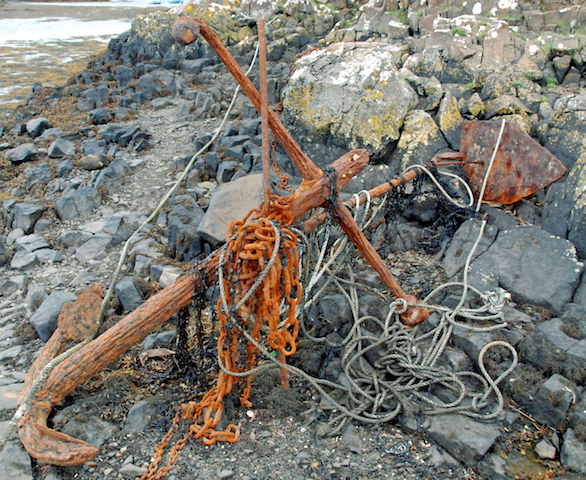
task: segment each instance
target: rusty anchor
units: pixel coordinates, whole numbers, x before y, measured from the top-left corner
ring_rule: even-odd
[[[50,372],[44,384],[34,396],[30,408],[19,422],[19,436],[28,453],[35,458],[46,463],[63,466],[77,465],[86,462],[97,455],[98,450],[89,444],[51,429],[47,425],[47,419],[53,407],[94,374],[116,359],[131,347],[170,318],[175,313],[191,303],[195,291],[205,289],[215,281],[220,252],[216,251],[206,259],[190,266],[191,273],[186,273],[175,282],[158,293],[115,325],[58,365]],[[301,173],[303,181],[290,200],[291,223],[298,220],[311,210],[329,203],[329,189],[324,187],[323,171],[306,156],[282,124],[273,110],[267,109],[268,123],[275,136]],[[389,272],[383,261],[358,227],[346,206],[336,199],[333,209],[334,215],[347,235],[396,296],[412,303],[416,302],[416,298],[404,292]],[[259,93],[218,38],[204,22],[190,18],[179,19],[175,32],[181,31],[183,40],[195,39],[195,34],[200,33],[216,51],[257,109],[261,112],[261,99]],[[366,150],[360,149],[349,152],[331,164],[330,169],[336,172],[336,185],[338,190],[343,188],[351,179],[368,165],[369,156]],[[415,325],[425,320],[428,314],[426,308],[409,306],[401,319],[408,325]],[[35,370],[44,366],[39,364]]]
[[[53,369],[44,384],[36,394],[29,409],[19,423],[19,437],[30,455],[46,463],[63,466],[79,465],[96,456],[98,451],[95,447],[47,427],[47,418],[54,406],[80,385],[170,318],[175,313],[191,303],[196,290],[203,290],[215,282],[220,253],[216,251],[203,261],[190,265],[189,270],[174,283],[153,296],[137,309]],[[307,157],[282,124],[274,111],[261,106],[261,96],[219,39],[205,23],[193,18],[180,18],[173,27],[174,36],[182,44],[192,43],[200,35],[206,39],[235,78],[268,125],[301,174],[303,182],[290,198],[291,223],[296,222],[312,209],[329,205],[330,190],[324,187],[324,172]],[[404,292],[389,272],[383,261],[358,227],[346,206],[337,197],[333,202],[333,213],[341,227],[369,263],[397,297],[415,304],[415,297]],[[366,150],[360,149],[349,152],[331,164],[329,168],[337,173],[335,181],[338,191],[369,164],[369,156]],[[482,161],[470,157],[481,157],[475,149],[466,147],[465,140],[462,154],[444,154],[431,161],[434,165],[463,161],[464,165],[475,165],[470,171],[470,177],[479,177],[482,171],[479,165],[487,165]],[[428,314],[426,308],[410,305],[401,320],[410,327],[424,321]],[[373,198],[422,173],[415,168],[404,176],[386,183],[372,191]],[[50,341],[47,351],[30,372],[38,372],[57,350],[54,345],[64,343],[58,339]],[[305,231],[311,231],[320,221],[318,217],[305,223]],[[552,168],[550,177],[565,173],[560,168]],[[84,314],[91,316],[95,309],[95,302]],[[54,335],[63,337],[65,326]],[[508,166],[505,156],[498,164]],[[92,293],[94,302],[98,293],[96,288]],[[471,126],[466,126],[468,132],[475,129]],[[516,193],[505,198],[515,198]],[[524,187],[525,193],[532,189]]]

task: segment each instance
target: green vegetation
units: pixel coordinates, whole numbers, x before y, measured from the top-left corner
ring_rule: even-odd
[[[461,28],[454,28],[452,31],[454,35],[456,35],[463,36],[463,37],[467,35],[467,33],[465,29]]]
[[[519,80],[516,80],[512,81],[511,85],[514,87],[519,87],[523,85],[523,82]]]
[[[551,89],[549,88],[555,88],[558,84],[555,78],[551,77],[549,77],[546,79],[546,83],[545,88]]]
[[[407,19],[407,11],[404,9],[400,9],[398,10],[391,11],[388,13],[392,16],[390,17],[396,16],[398,22],[402,23],[406,23]]]
[[[473,82],[469,83],[465,86],[469,89],[472,90],[475,88],[475,83]]]
[[[523,12],[518,15],[504,15],[503,19],[512,24],[518,24],[522,22],[523,22],[524,18]]]
[[[534,78],[532,73],[528,72],[524,74],[524,77],[529,80],[532,81],[534,81]]]
[[[528,37],[519,32],[515,31],[511,31],[511,33],[517,37],[523,39],[521,40],[527,41]]]
[[[408,22],[407,21],[407,12],[405,9],[401,9],[399,12],[399,22],[404,23]]]
[[[547,97],[544,95],[542,95],[541,98],[541,102],[543,103],[547,102]]]

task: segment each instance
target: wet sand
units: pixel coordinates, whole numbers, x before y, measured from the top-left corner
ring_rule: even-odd
[[[5,119],[13,109],[29,95],[32,85],[36,82],[51,86],[64,85],[68,79],[86,67],[89,59],[94,55],[102,53],[106,50],[109,39],[121,32],[130,28],[130,23],[136,16],[153,11],[169,9],[169,6],[155,5],[142,6],[129,2],[86,2],[48,3],[6,2],[0,9],[0,120]]]
[[[59,17],[76,18],[82,20],[95,20],[93,21],[116,19],[132,19],[141,14],[156,10],[166,9],[170,6],[159,5],[137,6],[140,2],[116,2],[98,1],[44,2],[13,2],[7,1],[0,8],[0,19],[21,19],[30,18]],[[146,0],[142,5],[147,5]]]

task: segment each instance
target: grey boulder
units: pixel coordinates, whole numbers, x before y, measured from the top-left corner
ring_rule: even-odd
[[[255,174],[240,178],[232,182],[224,183],[214,190],[208,209],[197,230],[200,235],[207,241],[215,247],[226,241],[226,230],[230,222],[237,220],[242,220],[247,213],[252,209],[257,207],[262,200],[262,174]]]
[[[13,163],[19,163],[32,160],[36,156],[38,152],[36,146],[31,143],[25,143],[13,149],[7,150],[4,155],[6,159],[10,160]]]
[[[495,424],[480,423],[468,417],[456,414],[440,414],[432,417],[430,426],[427,432],[431,438],[458,460],[462,462],[466,465],[474,465],[483,458],[501,434],[499,426]]]
[[[560,459],[563,465],[580,473],[586,475],[586,463],[584,460],[586,457],[586,444],[578,439],[573,429],[569,427],[564,436],[564,442],[561,450]]]
[[[75,146],[73,142],[64,138],[59,138],[50,145],[48,152],[48,156],[51,158],[60,158],[66,156],[71,156],[75,154]]]
[[[36,118],[29,120],[26,125],[26,129],[29,134],[33,139],[39,136],[48,128],[49,128],[49,124],[48,119],[44,117]]]
[[[38,334],[42,341],[45,342],[49,339],[57,327],[58,317],[64,305],[69,302],[75,301],[76,295],[68,292],[58,291],[54,291],[46,298],[29,321]]]
[[[134,310],[142,304],[143,300],[134,283],[134,277],[127,277],[115,285],[114,290],[116,296],[122,307],[123,311],[130,312]]]
[[[482,291],[493,290],[499,285],[512,293],[514,297],[521,301],[546,307],[557,313],[562,311],[564,305],[570,302],[584,268],[583,263],[578,261],[575,248],[569,241],[552,235],[534,226],[522,226],[499,231],[496,241],[472,263],[469,280],[472,285]]]
[[[325,165],[350,149],[362,147],[368,148],[374,158],[385,154],[389,145],[398,141],[407,112],[418,105],[418,96],[396,68],[397,62],[405,51],[403,46],[380,44],[354,43],[340,43],[304,56],[296,62],[284,96],[283,122],[296,138],[302,138],[302,148],[311,158],[320,158],[320,165]],[[323,156],[314,155],[317,147]]]
[[[26,235],[32,232],[35,224],[39,219],[45,210],[45,208],[35,204],[21,203],[23,204],[16,204],[13,209],[13,219],[12,228],[14,229],[21,228]]]

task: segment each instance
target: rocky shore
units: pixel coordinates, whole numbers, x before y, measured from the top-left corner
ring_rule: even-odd
[[[335,1],[275,2],[198,2],[135,19],[132,30],[111,41],[107,52],[63,86],[34,85],[29,99],[0,129],[0,201],[0,421],[10,420],[28,368],[57,327],[58,313],[86,287],[99,282],[109,287],[123,244],[155,208],[196,152],[209,142],[226,114],[228,122],[153,223],[133,241],[101,332],[180,276],[184,265],[203,259],[224,242],[228,222],[241,218],[262,200],[261,118],[242,92],[228,109],[237,84],[211,47],[201,39],[184,48],[172,40],[171,27],[177,16],[194,15],[211,26],[244,70],[252,61],[257,43],[256,18],[268,19],[268,99],[306,154],[322,168],[354,148],[367,148],[372,163],[341,192],[342,200],[398,176],[411,164],[427,163],[437,153],[458,152],[464,121],[494,121],[498,132],[502,119],[521,128],[561,161],[568,171],[560,180],[511,205],[484,204],[480,212],[447,206],[440,191],[428,179],[402,189],[392,197],[366,233],[404,289],[422,299],[439,285],[460,280],[473,244],[478,243],[467,274],[467,283],[481,292],[509,292],[502,325],[459,316],[438,365],[443,373],[463,378],[473,371],[483,380],[489,400],[476,416],[425,409],[428,400],[444,405],[457,401],[458,390],[434,382],[390,423],[350,424],[333,437],[322,434],[334,415],[325,397],[303,379],[292,377],[290,390],[282,392],[278,372],[260,374],[254,379],[250,410],[239,406],[236,396],[227,399],[226,416],[243,429],[239,443],[208,446],[191,438],[167,478],[400,479],[579,479],[586,475],[586,311],[586,147],[582,138],[586,128],[586,5],[560,1]],[[145,474],[156,446],[171,425],[175,404],[199,399],[216,372],[214,317],[205,309],[203,321],[193,314],[188,329],[202,338],[189,346],[196,360],[183,365],[173,358],[184,323],[179,314],[77,390],[50,416],[50,426],[100,448],[99,456],[79,467],[47,467],[32,460],[15,437],[2,452],[0,479],[87,479],[134,478]],[[338,342],[353,327],[352,306],[333,288],[307,311],[310,333]],[[328,347],[304,338],[290,362],[315,377],[348,384],[343,364],[344,346]],[[274,146],[273,192],[286,195],[301,183],[300,175],[279,145]],[[360,316],[373,315],[384,321],[389,305],[374,294],[360,295]],[[381,291],[385,287],[354,251],[352,260],[360,285]],[[429,301],[451,310],[461,302],[456,290]],[[415,331],[422,338],[444,321],[436,312]],[[496,341],[512,346],[518,357],[517,366],[504,346],[485,355],[484,347]],[[219,293],[212,287],[202,295],[213,306]],[[478,307],[478,298],[466,297],[466,309]],[[481,239],[476,243],[482,218],[488,221]],[[505,372],[497,391],[488,384]],[[501,391],[503,411],[493,416],[486,413],[498,408]],[[248,76],[258,88],[258,68]],[[456,194],[460,187],[450,180],[447,184]]]

